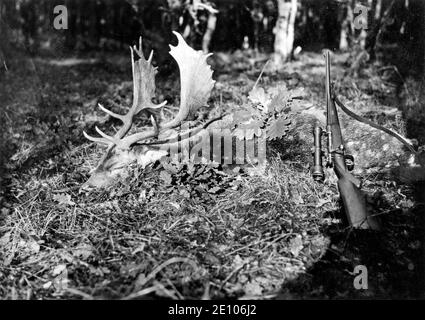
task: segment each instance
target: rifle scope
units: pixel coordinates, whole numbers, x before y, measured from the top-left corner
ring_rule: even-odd
[[[313,153],[314,157],[314,161],[312,171],[313,180],[321,182],[323,181],[325,177],[323,168],[322,157],[322,140],[321,142],[322,134],[322,128],[318,126],[316,126],[313,133],[314,137],[314,151]]]

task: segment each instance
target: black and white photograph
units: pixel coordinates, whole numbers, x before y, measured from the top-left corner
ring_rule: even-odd
[[[209,316],[237,318],[265,317],[265,300],[425,300],[425,0],[0,0],[0,300],[127,300],[166,301],[156,311],[169,317],[194,318]]]

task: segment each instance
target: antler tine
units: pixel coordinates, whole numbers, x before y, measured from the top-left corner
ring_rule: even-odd
[[[149,57],[147,61],[149,62],[147,63],[151,63],[153,58],[153,54],[154,52],[155,51],[151,50]]]
[[[116,118],[122,121],[123,122],[125,121],[126,117],[122,115],[117,114],[105,108],[102,104],[98,103],[98,107],[104,112],[111,116],[112,117]]]
[[[85,138],[93,142],[103,144],[110,145],[112,143],[109,139],[103,138],[99,138],[93,137],[89,135],[84,131],[83,132],[83,136],[84,134]]]
[[[160,149],[165,150],[178,147],[181,145],[182,141],[188,140],[197,143],[201,137],[202,138],[204,134],[208,132],[208,128],[211,124],[215,122],[223,119],[227,114],[223,114],[219,116],[208,121],[202,125],[173,137],[160,141],[156,141],[148,143],[144,143],[143,145],[147,145],[156,146],[160,147]]]
[[[122,149],[128,149],[133,145],[140,141],[146,140],[157,136],[157,134],[156,130],[149,130],[151,131],[146,131],[135,133],[120,140],[118,147]]]
[[[132,69],[132,73],[134,76],[135,64],[134,59],[134,55],[133,48],[130,46],[129,45],[131,55]]]
[[[119,140],[113,137],[106,134],[102,131],[96,126],[95,125],[95,130],[105,139],[109,141],[114,144],[118,144]]]
[[[165,101],[157,105],[151,104],[148,108],[152,110],[154,110],[159,109],[163,107],[168,103],[166,99]]]
[[[206,4],[201,3],[197,3],[197,6],[202,9],[204,9],[208,11],[213,14],[215,14],[219,13],[219,11],[211,6]]]
[[[224,118],[227,114],[223,114],[219,116],[210,120],[203,124],[195,128],[187,130],[187,131],[180,134],[180,141],[181,141],[197,136],[204,130],[208,129],[208,128],[211,124]],[[153,142],[141,143],[143,145],[164,145],[173,144],[176,137],[172,137],[164,140],[154,141]]]
[[[155,147],[159,147],[160,149],[165,150],[179,147],[181,145],[182,141],[186,141],[189,140],[189,143],[192,142],[198,143],[197,142],[208,130],[202,126],[189,131],[184,133],[180,135],[173,136],[173,137],[166,140],[161,141],[157,141],[150,143],[142,144],[145,145],[150,145]]]
[[[140,56],[138,57],[142,58],[143,56],[142,41],[142,37],[139,37],[139,47],[138,49],[136,45],[133,46],[134,51]]]

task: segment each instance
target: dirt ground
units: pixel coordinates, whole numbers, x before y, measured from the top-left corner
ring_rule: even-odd
[[[310,175],[312,136],[312,125],[324,119],[324,62],[321,54],[303,53],[298,60],[290,62],[278,73],[265,73],[260,82],[263,87],[286,87],[288,91],[303,88],[303,112],[293,119],[294,127],[282,140],[269,144],[267,168],[259,174],[249,175],[243,169],[227,170],[220,166],[201,165],[191,168],[163,160],[146,169],[134,168],[132,175],[112,188],[82,194],[77,191],[101,156],[102,149],[84,138],[82,130],[93,130],[95,124],[106,130],[117,124],[96,109],[98,101],[114,109],[116,104],[129,105],[132,99],[131,68],[128,57],[115,55],[56,61],[23,57],[0,78],[2,178],[0,225],[0,296],[4,299],[29,299],[172,298],[254,298],[258,299],[335,298],[423,298],[425,288],[423,194],[422,168],[408,169],[411,154],[395,139],[339,113],[347,146],[356,159],[355,174],[362,177],[370,211],[382,220],[382,232],[348,230],[343,227],[335,175],[329,170],[324,184],[315,184]],[[349,56],[335,55],[332,70],[337,94],[352,110],[424,144],[424,106],[419,100],[419,85],[411,79],[404,79],[401,87],[396,85],[394,72],[375,65],[362,69],[358,75],[350,73]],[[236,55],[218,54],[212,62],[216,84],[210,105],[236,109],[245,101],[262,68],[253,54]],[[175,105],[179,95],[178,77],[160,73],[157,80],[157,98]],[[368,271],[368,290],[354,289],[354,267],[365,265]]]

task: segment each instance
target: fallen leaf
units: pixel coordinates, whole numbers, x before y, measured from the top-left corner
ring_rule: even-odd
[[[49,282],[44,283],[42,287],[47,290],[48,289],[52,286],[52,282],[51,281],[47,281]]]
[[[93,248],[90,244],[84,243],[82,243],[72,250],[72,252],[73,256],[77,257],[83,260],[87,260],[93,253]]]
[[[21,239],[19,243],[19,251],[22,253],[28,254],[32,255],[38,253],[40,250],[40,246],[38,242],[31,238],[27,240]]]
[[[217,186],[214,187],[208,190],[209,193],[213,193],[214,194],[221,190],[221,188]]]
[[[238,254],[234,257],[232,265],[234,269],[238,268],[241,268],[245,263],[245,261],[241,258],[239,254]]]
[[[298,256],[300,252],[303,248],[302,236],[301,235],[297,235],[296,237],[290,240],[289,244],[289,248],[291,253],[294,257],[298,257]]]
[[[172,181],[172,177],[170,173],[164,170],[160,172],[160,177],[163,182],[167,185],[171,185]]]
[[[254,87],[249,93],[249,97],[248,95],[249,100],[255,104],[261,104],[264,108],[266,110],[271,101],[271,100],[268,94],[267,95],[265,91],[263,88],[259,87]]]
[[[53,200],[57,201],[59,204],[64,205],[75,205],[75,204],[71,199],[71,195],[64,193],[66,194],[57,194],[53,195]]]
[[[54,268],[52,272],[52,276],[54,276],[54,277],[59,275],[60,274],[65,270],[66,270],[66,265],[64,264],[60,264],[58,265]]]
[[[246,284],[244,288],[245,294],[248,296],[261,296],[263,292],[263,288],[262,287],[257,281],[253,280]]]
[[[188,199],[190,198],[190,193],[185,189],[180,189],[179,194]]]

